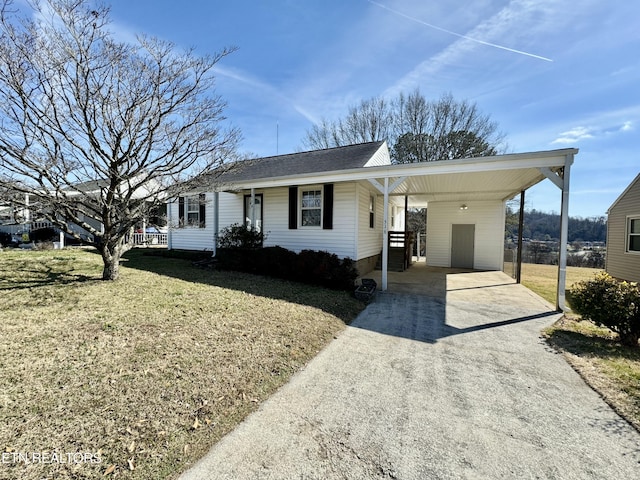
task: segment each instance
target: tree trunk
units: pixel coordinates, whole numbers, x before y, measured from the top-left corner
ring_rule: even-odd
[[[107,245],[103,245],[100,247],[100,251],[103,261],[104,267],[102,277],[103,280],[117,280],[119,275],[119,264],[121,256],[124,252],[121,246],[111,247]]]

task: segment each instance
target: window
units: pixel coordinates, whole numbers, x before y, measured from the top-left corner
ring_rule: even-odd
[[[640,252],[640,217],[629,217],[627,220],[627,252]]]
[[[200,221],[199,216],[200,205],[199,198],[196,196],[185,197],[186,209],[186,221],[187,225],[195,226],[199,224]]]
[[[311,226],[320,227],[322,219],[322,190],[318,187],[317,189],[305,190],[301,190],[301,226],[304,227]]]
[[[184,197],[179,197],[178,201],[179,207],[179,223],[180,227],[189,226],[203,228],[205,227],[205,194],[199,194],[201,195],[196,195]]]
[[[369,226],[370,228],[374,228],[375,222],[375,198],[372,194],[370,197],[369,208]]]

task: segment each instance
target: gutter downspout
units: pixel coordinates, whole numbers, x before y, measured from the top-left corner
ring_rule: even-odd
[[[213,205],[214,209],[213,228],[213,250],[212,257],[216,257],[217,253],[218,243],[219,221],[219,192],[215,191],[213,194]]]
[[[173,229],[171,221],[171,213],[173,202],[168,200],[167,205],[167,250],[172,250],[172,233]]]

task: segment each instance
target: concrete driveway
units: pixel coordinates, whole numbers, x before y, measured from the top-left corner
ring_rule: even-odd
[[[429,289],[407,293],[382,293],[343,333],[241,425],[222,440],[200,462],[182,476],[183,480],[214,479],[490,479],[515,478],[591,479],[640,478],[640,435],[603,402],[562,359],[541,340],[539,331],[559,317],[545,301],[500,272],[444,274]]]

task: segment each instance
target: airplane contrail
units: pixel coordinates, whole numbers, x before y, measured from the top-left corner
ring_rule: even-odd
[[[371,0],[367,0],[368,2],[386,10],[397,15],[426,26],[452,35],[484,45],[523,55],[535,58],[549,62],[553,62],[553,60],[549,58],[515,49],[484,41],[470,37],[445,29],[410,16],[381,4]]]

